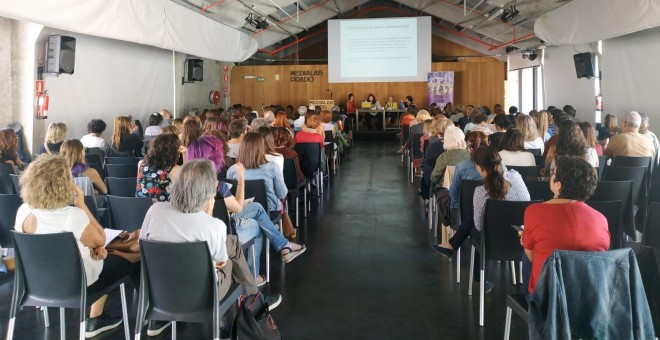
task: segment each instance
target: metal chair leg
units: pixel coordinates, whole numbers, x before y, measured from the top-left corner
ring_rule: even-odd
[[[15,317],[9,319],[7,335],[6,339],[9,340],[13,340],[13,336],[15,325]]]
[[[460,265],[460,261],[461,251],[459,247],[456,251],[457,254],[456,259],[456,266],[457,270],[456,283],[459,284],[460,284],[461,272]]]
[[[47,328],[51,327],[50,326],[49,318],[48,309],[47,307],[41,307],[42,311],[43,311],[44,325]]]
[[[84,336],[86,329],[86,320],[80,323],[80,340],[84,340],[85,338],[85,334]]]
[[[172,321],[172,326],[171,324],[172,330],[171,328],[172,336],[172,340],[176,340],[176,332],[177,334],[176,329],[177,331],[176,325],[176,321]]]
[[[474,277],[473,278],[474,265],[475,251],[475,247],[473,246],[471,246],[471,252],[470,265],[469,280],[468,295],[471,296],[472,294],[472,289]]]
[[[65,326],[65,309],[63,308],[59,308],[60,322],[60,336],[61,340],[65,340],[66,338],[66,334],[65,336],[66,331]],[[80,335],[82,336],[80,337],[84,337],[84,333]],[[81,311],[82,314],[85,311]]]
[[[486,283],[485,274],[485,270],[481,269],[480,272],[480,298],[479,319],[479,324],[480,326],[484,326],[484,320],[485,288],[485,281]]]
[[[300,226],[299,225],[299,194],[297,191],[294,197],[295,201],[296,217],[296,227]]]
[[[504,340],[508,340],[510,337],[510,330],[512,313],[512,309],[509,307],[507,307],[505,322]]]
[[[125,287],[125,283],[121,283],[119,288],[120,288],[121,301],[122,307],[122,313],[124,326],[124,330],[125,340],[129,340],[130,338],[129,324],[128,317],[126,298]]]
[[[266,282],[270,282],[270,243],[268,239],[266,238],[265,237],[266,247]]]
[[[253,268],[257,269],[256,268],[256,261],[257,261],[256,257],[256,253],[255,246],[254,241],[251,247],[252,255]],[[254,274],[255,281],[256,281],[258,274],[256,270],[255,269],[253,276]]]
[[[519,263],[519,279],[520,277],[519,283],[522,284],[524,283],[523,278],[523,265],[521,260]],[[527,256],[525,255],[524,255],[522,256]]]
[[[516,285],[516,270],[515,261],[510,261],[511,270],[512,276],[512,281],[513,285]]]

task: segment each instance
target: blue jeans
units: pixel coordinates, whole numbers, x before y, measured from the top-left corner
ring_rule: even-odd
[[[257,258],[256,264],[256,268],[252,268],[253,266],[251,256],[251,252],[249,252],[249,258],[248,265],[253,273],[259,273],[259,259],[263,245],[263,235],[265,235],[275,250],[279,252],[289,242],[275,226],[270,219],[269,215],[259,203],[254,202],[245,206],[241,212],[232,214],[232,218],[237,220],[236,230],[240,241],[243,242],[250,240],[252,237],[256,237],[255,242],[255,250]],[[257,232],[260,228],[262,232]]]

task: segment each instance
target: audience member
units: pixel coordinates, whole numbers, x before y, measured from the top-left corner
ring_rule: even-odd
[[[464,108],[462,104],[458,104],[455,109],[457,109],[456,110],[455,114],[451,115],[450,118],[451,121],[458,125],[460,120],[460,119],[464,117]]]
[[[111,139],[111,148],[108,152],[108,156],[141,156],[141,150],[143,146],[143,141],[135,135],[131,133],[132,129],[132,123],[130,118],[126,116],[118,116],[114,122],[113,133]]]
[[[550,174],[550,188],[554,194],[554,198],[543,203],[532,204],[525,210],[524,225],[524,230],[521,234],[521,240],[527,259],[532,262],[531,276],[523,275],[529,283],[527,287],[529,294],[533,293],[537,281],[546,258],[556,249],[580,251],[608,251],[610,244],[610,238],[607,219],[599,212],[584,203],[594,192],[598,181],[597,175],[592,166],[581,158],[569,157],[561,157],[556,160],[556,166]]]
[[[530,115],[521,114],[515,117],[515,122],[516,128],[522,133],[524,142],[524,149],[530,150],[531,149],[539,149],[541,154],[543,154],[545,146],[544,141],[539,132],[533,118]]]
[[[508,166],[535,166],[536,162],[533,154],[524,150],[523,134],[517,129],[511,129],[505,133],[498,148],[500,156],[504,165]]]
[[[173,134],[160,134],[152,140],[145,158],[138,163],[138,170],[137,174],[136,197],[149,197],[155,202],[166,202],[170,200],[171,186],[180,168],[176,163],[179,157],[180,142],[177,136]]]
[[[642,122],[640,114],[634,111],[626,113],[622,121],[622,131],[621,133],[611,137],[609,142],[604,152],[605,155],[612,157],[620,156],[637,157],[653,157],[655,154],[655,149],[652,140],[638,132]]]
[[[302,105],[300,106],[299,106],[297,111],[298,111],[299,116],[296,120],[295,118],[293,126],[294,127],[294,131],[300,131],[305,122],[305,119],[307,111],[307,107],[303,105]],[[352,98],[352,94],[348,96]],[[347,114],[351,114],[350,112]],[[349,102],[351,101],[350,99]]]
[[[567,104],[563,108],[563,112],[564,112],[571,117],[571,119],[577,122],[578,122],[576,116],[576,111],[572,106]]]
[[[250,124],[250,131],[255,132],[261,127],[268,127],[266,120],[263,118],[257,117],[252,120]]]
[[[570,120],[569,116],[565,114],[560,110],[555,110],[555,114],[553,114],[553,120],[555,128],[555,133],[547,142],[544,149],[543,156],[547,158],[548,153],[550,148],[557,143],[560,126],[565,120]]]
[[[464,117],[463,117],[458,120],[458,124],[459,128],[463,131],[465,131],[465,127],[471,122],[470,118],[474,111],[474,106],[472,105],[466,105],[464,113]]]
[[[506,115],[504,114],[496,114],[493,120],[493,125],[496,131],[488,136],[490,145],[494,147],[499,148],[500,142],[505,132],[509,129],[510,123]]]
[[[163,123],[162,121],[161,127],[164,128],[167,126],[173,125],[172,124],[173,120],[173,116],[171,112],[170,111],[166,109],[162,109],[160,112],[160,114],[163,118]]]
[[[265,111],[264,114],[263,118],[265,122],[265,126],[268,127],[273,127],[274,121],[275,121],[275,117],[274,112],[269,110],[270,111]]]
[[[278,167],[283,175],[284,161],[284,157],[275,150],[275,146],[274,142],[273,135],[270,128],[263,126],[265,127],[261,127],[256,131],[264,138],[265,156],[266,160],[270,162],[274,162]]]
[[[660,143],[655,133],[654,133],[648,129],[649,123],[649,116],[644,113],[640,113],[641,118],[642,122],[639,129],[639,133],[648,138],[652,141],[654,148],[655,152],[657,153],[659,146],[660,148]]]
[[[217,269],[219,285],[218,294],[219,299],[228,292],[232,281],[242,285],[247,296],[258,292],[254,277],[250,272],[239,242],[237,237],[233,235],[227,235],[227,226],[220,220],[212,216],[216,193],[216,172],[212,162],[208,160],[199,159],[190,161],[184,164],[179,172],[177,181],[171,188],[171,202],[158,202],[151,206],[146,215],[143,223],[140,238],[149,240],[165,242],[183,242],[206,241],[208,247]],[[169,322],[150,321],[148,330],[148,334],[152,336],[158,335],[168,326]],[[272,309],[281,303],[281,296],[276,295],[267,297],[268,306]],[[221,338],[229,338],[229,325],[224,317]]]
[[[453,122],[447,119],[444,116],[440,115],[435,118],[431,124],[431,136],[429,139],[429,144],[424,152],[424,155],[421,162],[422,176],[420,187],[420,195],[427,204],[430,196],[431,179],[431,175],[436,163],[438,157],[445,151],[444,146],[444,134],[447,126],[453,126]]]
[[[544,143],[548,141],[551,136],[549,130],[550,115],[547,110],[542,110],[535,113],[534,115],[530,114],[533,118],[537,128],[539,136],[543,138]]]
[[[288,120],[288,116],[286,112],[282,111],[279,111],[276,116],[275,120],[273,124],[274,127],[283,128],[287,130],[293,138],[294,132],[292,127]]]
[[[195,119],[190,119],[184,121],[182,132],[182,146],[187,147],[198,138],[203,134],[200,123]]]
[[[484,133],[487,136],[491,135],[492,133],[496,132],[494,127],[493,126],[493,125],[488,123],[488,119],[486,114],[480,114],[476,115],[472,115],[472,123],[475,125],[468,131],[476,131]]]
[[[67,133],[67,127],[65,123],[51,123],[48,127],[45,138],[45,142],[41,145],[39,150],[37,154],[39,155],[45,153],[50,155],[54,155],[59,154],[60,148],[66,137]]]
[[[591,154],[590,159],[594,159],[598,160],[598,156],[603,156],[603,148],[598,142],[596,138],[595,130],[592,124],[588,122],[580,122],[578,125],[582,131],[588,146],[588,150],[587,152]],[[598,161],[595,163],[598,164]]]
[[[465,136],[461,130],[455,127],[451,126],[445,129],[443,147],[446,150],[437,158],[436,163],[431,174],[431,181],[438,186],[442,186],[443,184],[444,177],[447,166],[455,166],[459,163],[469,158],[470,156],[466,148]]]
[[[107,127],[105,121],[98,119],[93,119],[88,123],[87,128],[88,134],[79,139],[85,148],[93,148],[97,147],[104,151],[106,150],[108,146],[105,140],[101,136]]]
[[[594,167],[598,167],[598,158],[593,159],[593,154],[587,151],[590,147],[579,126],[573,120],[567,120],[560,123],[557,144],[552,146],[547,156],[543,173],[546,175],[550,174],[554,168],[555,160],[559,157],[574,157],[584,159]]]
[[[144,133],[144,137],[152,137],[160,134],[162,130],[163,117],[160,113],[156,112],[153,112],[149,117],[149,126],[145,129]]]
[[[245,134],[248,130],[247,120],[243,119],[234,119],[230,124],[230,135],[231,139],[227,142],[229,149],[229,156],[234,159],[238,156],[242,140]]]
[[[9,164],[13,168],[15,173],[20,169],[24,168],[24,163],[20,158],[18,154],[19,145],[17,135],[12,128],[0,129],[0,162]]]
[[[296,175],[298,182],[303,182],[305,179],[305,177],[301,170],[300,165],[298,153],[293,149],[294,143],[292,136],[288,134],[286,129],[282,128],[276,128],[273,132],[274,143],[276,152],[280,154],[286,159],[293,159],[296,171]]]
[[[604,119],[604,122],[598,130],[598,140],[604,141],[608,141],[610,137],[619,133],[619,129],[616,115],[611,114],[607,114]]]
[[[427,110],[421,109],[423,110],[419,110],[415,118],[417,124],[410,127],[410,135],[422,135],[424,132],[424,125],[423,123],[427,120],[433,119],[432,118],[430,114]]]
[[[70,167],[64,157],[51,155],[42,155],[32,162],[20,180],[22,189],[21,194],[24,203],[19,208],[16,217],[14,229],[19,232],[30,234],[45,234],[67,232],[72,232],[78,246],[86,278],[87,292],[97,292],[108,288],[123,276],[130,275],[134,285],[138,285],[140,264],[133,264],[120,257],[107,252],[104,247],[106,240],[105,232],[84,203],[84,192],[72,182]],[[106,294],[92,303],[86,324],[85,337],[89,338],[121,326],[122,318],[109,315],[103,312],[107,296]]]
[[[307,114],[305,117],[305,123],[302,130],[297,133],[294,139],[296,143],[319,143],[321,148],[324,149],[324,140],[323,136],[319,133],[310,131],[311,130],[316,130],[320,127],[321,121],[319,115],[315,114]]]
[[[107,194],[107,188],[105,183],[98,172],[93,168],[87,167],[82,143],[76,139],[72,139],[63,143],[60,150],[60,154],[65,158],[70,169],[73,178],[80,177],[88,177],[97,192],[104,195]]]

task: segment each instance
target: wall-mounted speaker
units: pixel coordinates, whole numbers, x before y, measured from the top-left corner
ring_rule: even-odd
[[[203,59],[187,59],[187,81],[191,82],[198,81],[203,81]]]
[[[74,74],[75,59],[76,39],[70,36],[58,35],[52,35],[48,37],[47,53],[47,57],[45,73],[58,75],[62,73],[67,74]]]
[[[574,54],[574,59],[577,77],[578,78],[585,78],[592,79],[595,75],[593,57],[592,53],[586,53]]]

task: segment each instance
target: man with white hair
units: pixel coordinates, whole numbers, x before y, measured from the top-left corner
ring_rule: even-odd
[[[604,151],[604,154],[611,157],[621,156],[636,157],[654,157],[655,153],[654,145],[650,139],[639,133],[639,129],[641,125],[642,121],[640,114],[634,111],[632,111],[625,114],[622,121],[622,133],[615,135],[611,137],[607,147]]]
[[[275,120],[275,116],[273,112],[269,110],[264,113],[263,119],[265,120],[266,124],[265,126],[269,127],[273,127],[274,122]]]
[[[294,122],[293,127],[294,125],[294,131],[300,131],[305,121],[305,116],[307,112],[307,107],[303,105],[300,105],[298,109],[299,118],[295,119]]]

